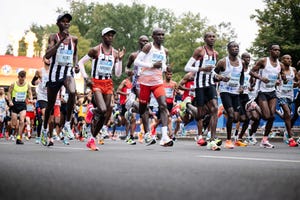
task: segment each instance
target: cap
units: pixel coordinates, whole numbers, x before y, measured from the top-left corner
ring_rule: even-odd
[[[102,36],[103,36],[108,33],[111,32],[114,34],[116,34],[116,31],[113,29],[109,27],[105,28],[102,30]]]
[[[64,18],[65,17],[69,19],[70,22],[72,20],[72,16],[68,13],[64,13],[66,14],[62,14],[58,16],[57,21],[58,22]]]

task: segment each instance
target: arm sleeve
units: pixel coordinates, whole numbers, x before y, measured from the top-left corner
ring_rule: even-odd
[[[187,72],[198,72],[199,68],[198,67],[194,67],[192,66],[196,61],[196,59],[192,57],[191,57],[187,63],[186,64],[184,70]]]
[[[93,59],[87,55],[86,55],[80,59],[78,63],[79,68],[81,73],[84,78],[88,78],[88,76],[85,70],[84,64],[91,59]]]
[[[149,68],[153,67],[152,63],[144,62],[144,57],[147,55],[143,52],[140,52],[137,56],[137,57],[134,62],[134,66],[135,65],[139,67],[144,67]]]

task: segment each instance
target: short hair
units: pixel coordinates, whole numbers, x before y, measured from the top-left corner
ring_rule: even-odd
[[[227,45],[227,49],[229,49],[232,44],[237,42],[233,41],[230,41]]]
[[[26,71],[22,70],[18,73],[18,76],[23,77],[27,76],[26,75]]]
[[[270,44],[268,50],[270,51],[273,47],[274,46],[279,46],[280,48],[280,45],[275,43],[271,43],[273,44]]]

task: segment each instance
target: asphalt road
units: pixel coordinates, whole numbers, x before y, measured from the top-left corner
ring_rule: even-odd
[[[300,200],[300,147],[291,148],[281,142],[275,142],[275,149],[263,149],[258,146],[238,147],[231,150],[222,148],[220,152],[214,152],[198,146],[192,141],[177,141],[174,147],[162,147],[157,144],[150,146],[139,144],[131,146],[122,141],[112,141],[108,139],[98,152],[92,152],[85,147],[85,143],[72,141],[70,146],[66,146],[57,141],[54,146],[50,148],[34,144],[34,140],[27,142],[21,146],[1,138],[0,143],[0,200],[17,199],[27,200],[68,199],[101,199],[144,200],[165,199],[170,200],[211,199],[241,200],[245,199]]]

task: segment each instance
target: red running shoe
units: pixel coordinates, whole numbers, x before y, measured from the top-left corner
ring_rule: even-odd
[[[207,145],[207,141],[203,138],[201,138],[197,140],[197,144],[201,146],[206,146]]]
[[[95,141],[93,138],[90,138],[87,143],[86,145],[90,150],[94,151],[98,151],[100,149],[96,146]]]
[[[298,145],[296,141],[292,138],[289,139],[289,145],[288,143],[289,147],[297,147]]]

